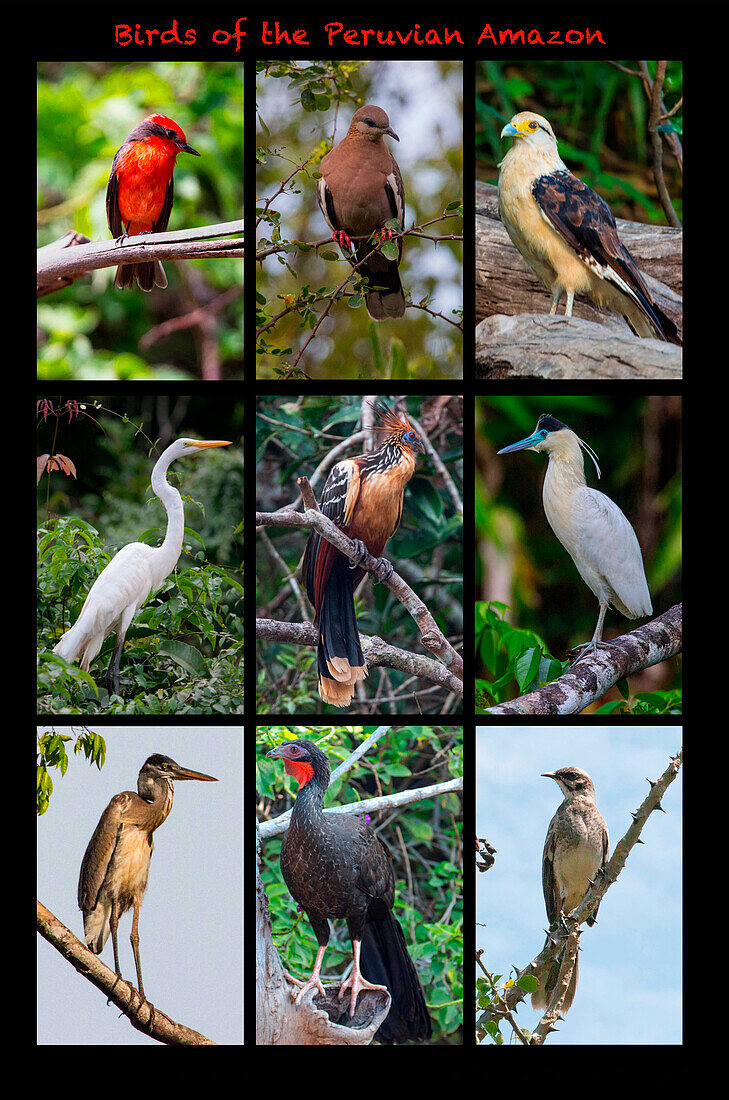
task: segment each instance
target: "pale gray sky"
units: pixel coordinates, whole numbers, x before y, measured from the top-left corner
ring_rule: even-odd
[[[502,726],[478,727],[476,739],[477,836],[486,838],[497,850],[493,868],[476,876],[477,910],[476,947],[485,949],[483,963],[491,972],[513,977],[512,966],[522,967],[542,949],[547,922],[541,884],[542,851],[547,827],[562,798],[556,783],[540,774],[573,764],[588,772],[595,783],[597,805],[608,825],[611,850],[632,824],[631,815],[650,791],[646,779],[656,780],[681,746],[682,730],[676,726],[583,726]],[[682,1042],[682,773],[664,796],[665,813],[652,813],[642,833],[643,844],[633,847],[622,873],[601,904],[597,925],[582,932],[579,987],[573,1006],[549,1044],[673,1044]],[[530,1029],[540,1019],[527,1000],[517,1012],[517,1022]]]
[[[78,875],[86,846],[111,796],[124,790],[136,790],[138,772],[149,755],[159,753],[170,756],[181,765],[216,777],[219,783],[177,782],[170,818],[156,831],[149,881],[140,915],[140,950],[145,990],[150,1001],[172,1018],[225,1045],[242,1042],[242,727],[137,725],[118,727],[87,723],[107,741],[107,760],[101,771],[71,750],[67,773],[52,772],[54,790],[48,811],[38,820],[38,899],[80,939],[84,928],[76,897]],[[139,1032],[40,935],[37,950],[39,1044],[100,1044],[159,1045]],[[132,911],[119,921],[119,947],[122,975],[136,983],[130,938]],[[100,958],[113,970],[113,949],[109,938]],[[54,722],[55,732],[73,732]]]

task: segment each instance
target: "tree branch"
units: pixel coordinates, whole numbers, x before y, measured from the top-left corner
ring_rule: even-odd
[[[395,571],[387,579],[380,579],[406,609],[418,625],[423,646],[436,657],[459,681],[462,694],[463,660],[441,632],[427,607]],[[320,512],[309,507],[303,514],[289,509],[281,509],[274,513],[256,513],[256,526],[281,526],[297,528],[313,528],[351,561],[355,562],[368,572],[377,575],[379,560],[367,552],[361,560],[353,542],[330,520]],[[307,478],[299,478],[298,483],[304,497],[305,491],[310,489]]]
[[[610,648],[598,647],[596,656],[583,659],[550,684],[510,702],[495,705],[482,712],[490,715],[537,714],[575,714],[600,698],[621,679],[665,660],[682,651],[682,604],[677,604],[668,611],[645,625],[610,641]]]
[[[135,1029],[162,1043],[170,1045],[216,1045],[212,1040],[189,1028],[172,1020],[148,1002],[141,1002],[140,994],[128,981],[121,979],[92,952],[41,903],[37,900],[37,930],[80,974],[93,984],[126,1015]]]
[[[580,904],[569,914],[562,914],[550,929],[543,950],[521,970],[516,970],[517,982],[523,975],[544,973],[565,949],[567,941],[576,939],[578,926],[594,913],[608,889],[617,879],[624,867],[631,850],[638,841],[650,814],[661,807],[662,796],[677,776],[682,766],[682,749],[672,759],[658,781],[650,782],[650,792],[633,816],[633,821],[623,838],[618,842],[606,867],[597,874]],[[527,991],[514,984],[496,999],[478,1018],[476,1027],[481,1027],[492,1020],[498,1022],[509,1015],[527,995]],[[558,1012],[550,1012],[558,1009],[560,999],[557,995],[554,1005],[550,1004],[539,1026],[532,1034],[531,1045],[541,1045],[549,1032],[553,1029]],[[573,958],[563,960],[560,978],[564,968],[567,988],[576,955],[576,946]],[[555,993],[561,988],[558,981]]]
[[[444,794],[463,791],[463,777],[457,777],[451,780],[425,787],[409,789],[384,796],[375,797],[327,809],[326,814],[371,814],[376,812],[398,808],[417,802],[439,797]],[[284,832],[288,826],[293,810],[289,810],[270,821],[259,824],[260,837],[265,840]]]
[[[67,234],[52,244],[39,249],[37,255],[37,296],[41,297],[70,284],[90,271],[126,263],[171,259],[212,258],[217,256],[242,257],[244,253],[243,220],[197,228],[161,233],[152,233],[129,237],[122,244],[117,241],[90,242],[76,234]]]

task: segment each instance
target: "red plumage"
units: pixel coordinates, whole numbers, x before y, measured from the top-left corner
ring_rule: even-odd
[[[165,231],[169,221],[174,195],[173,173],[178,154],[183,150],[199,157],[198,152],[188,144],[184,132],[174,121],[161,114],[152,114],[131,132],[113,159],[106,197],[107,219],[113,238],[121,240],[128,236]],[[144,263],[119,264],[114,284],[120,289],[138,283],[141,289],[149,292],[154,285],[166,287],[167,280],[160,261]]]

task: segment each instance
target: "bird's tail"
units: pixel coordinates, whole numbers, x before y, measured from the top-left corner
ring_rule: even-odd
[[[375,1035],[377,1041],[384,1044],[404,1043],[410,1041],[425,1041],[431,1037],[432,1027],[423,989],[413,962],[409,954],[401,926],[390,910],[383,906],[374,920],[371,914],[364,928],[361,943],[361,969],[363,977],[370,982],[386,986],[391,995],[392,1003],[389,1013]]]
[[[163,289],[168,285],[164,269],[160,261],[132,264],[123,264],[118,266],[114,282],[114,286],[120,289],[128,287],[133,288],[136,282],[143,291],[151,291],[155,285]]]
[[[405,312],[405,298],[399,275],[398,263],[375,251],[358,270],[361,275],[367,278],[370,285],[381,289],[374,289],[366,293],[365,302],[369,316],[376,321],[403,316]],[[358,261],[373,250],[369,242],[364,249],[360,248],[357,255]]]
[[[331,705],[342,707],[348,706],[352,700],[356,683],[367,675],[367,669],[360,644],[354,607],[353,586],[353,577],[347,561],[338,554],[331,569],[318,614],[319,636],[317,659],[319,679],[319,693],[322,699]]]
[[[110,931],[110,906],[99,901],[93,910],[85,911],[83,915],[84,925],[84,941],[91,951],[96,954],[100,954],[109,937]]]
[[[536,1010],[545,1010],[551,998],[554,988],[557,983],[562,960],[559,958],[552,963],[546,976],[538,974],[540,982],[540,987],[531,997],[532,1007]],[[576,958],[570,982],[561,1009],[562,1013],[567,1013],[573,1002],[578,982],[579,959]]]

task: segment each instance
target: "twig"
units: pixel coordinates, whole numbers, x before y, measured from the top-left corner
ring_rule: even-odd
[[[450,670],[459,681],[463,679],[463,662],[461,657],[442,634],[428,608],[395,571],[382,581],[408,611],[418,625],[421,635],[421,643]],[[301,528],[314,528],[351,561],[355,562],[367,572],[377,574],[379,560],[367,552],[361,559],[355,544],[334,523],[321,513],[310,508],[302,514],[286,508],[273,513],[256,513],[256,527],[274,525]],[[310,488],[307,478],[299,478],[298,483],[303,496]]]

